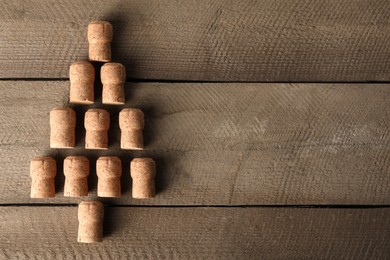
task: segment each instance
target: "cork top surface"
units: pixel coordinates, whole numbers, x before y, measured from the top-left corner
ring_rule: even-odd
[[[81,72],[88,73],[93,73],[93,75],[95,70],[94,67],[90,62],[86,61],[77,61],[73,63],[72,63],[70,67],[70,74],[83,73]]]
[[[71,108],[67,107],[56,107],[50,111],[50,125],[53,127],[57,126],[74,127],[76,126],[76,115],[75,111]]]
[[[96,172],[99,177],[104,177],[108,178],[113,177],[120,177],[122,174],[122,164],[120,158],[115,156],[102,156],[104,157],[99,157],[97,161],[96,162]]]
[[[108,130],[110,125],[110,115],[106,110],[102,109],[90,109],[85,113],[85,117],[84,124],[86,129],[89,130],[101,131]]]
[[[95,71],[94,67],[90,62],[84,61],[78,61],[73,63],[70,67],[69,72],[69,77],[71,82],[82,82],[91,83],[93,84],[95,76]]]
[[[111,62],[104,64],[101,68],[101,80],[103,84],[121,84],[125,83],[126,79],[126,69],[122,64],[113,62]]]
[[[131,161],[130,165],[130,169],[131,175],[134,178],[154,178],[156,174],[156,165],[154,160],[150,158],[136,158]]]
[[[73,113],[75,114],[74,110],[72,108],[68,107],[56,107],[52,109],[51,112],[64,112]]]
[[[113,35],[113,30],[112,26],[109,22],[105,21],[94,21],[88,24],[88,41],[91,43],[108,43],[112,41]]]
[[[95,20],[97,21],[92,21],[88,24],[91,25],[101,24],[104,25],[108,25],[112,26],[110,22],[106,21],[99,21]]]
[[[53,157],[40,156],[39,157],[35,157],[31,160],[30,167],[30,175],[31,177],[50,178],[54,178],[56,175],[56,162]]]
[[[34,157],[31,161],[37,161],[42,162],[44,161],[48,163],[54,163],[56,162],[54,158],[47,156],[38,156]]]
[[[86,66],[94,68],[93,67],[93,65],[88,61],[83,60],[79,60],[74,62],[71,64],[71,67],[76,66]]]
[[[79,221],[84,221],[99,222],[103,221],[104,215],[104,208],[103,204],[99,201],[83,201],[79,204],[78,211],[78,217]]]
[[[144,114],[140,109],[134,108],[127,108],[120,111],[119,116],[119,125],[122,130],[131,129],[143,129],[144,127]]]
[[[63,170],[64,171],[64,175],[68,177],[79,178],[84,178],[88,176],[90,172],[90,166],[88,158],[84,156],[67,156],[64,161]]]
[[[142,163],[155,164],[155,161],[151,158],[135,158],[130,162],[135,163]]]

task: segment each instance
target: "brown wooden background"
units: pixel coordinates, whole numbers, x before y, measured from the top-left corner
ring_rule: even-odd
[[[24,0],[0,2],[0,259],[130,259],[385,259],[390,257],[390,90],[390,1],[337,0],[187,1],[65,1]],[[77,148],[70,150],[49,149],[49,112],[54,107],[68,105],[69,86],[68,69],[71,62],[87,58],[86,28],[90,20],[109,20],[114,25],[113,58],[127,67],[126,107],[139,107],[146,113],[145,151],[120,151],[119,145],[118,113],[123,107],[103,106],[100,101],[101,84],[96,86],[96,102],[93,106],[108,109],[111,115],[110,146],[108,151],[85,151],[84,144],[83,113],[90,107],[70,105],[78,112]],[[68,155],[87,155],[93,166],[100,155],[120,155],[124,166],[122,181],[123,196],[119,199],[101,199],[106,206],[104,243],[89,245],[77,243],[77,206],[80,198],[63,198],[62,160]],[[30,198],[29,160],[36,155],[51,155],[57,159],[59,171],[56,178],[57,198],[44,200]],[[130,159],[149,155],[157,160],[157,198],[150,200],[131,199]],[[92,166],[89,199],[96,197],[96,175]]]

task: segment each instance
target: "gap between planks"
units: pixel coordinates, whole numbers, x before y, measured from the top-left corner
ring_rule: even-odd
[[[320,209],[369,209],[390,208],[390,205],[112,205],[103,203],[105,207],[126,208],[292,208],[299,209],[303,208]],[[0,207],[76,207],[79,205],[76,203],[56,203],[52,204],[46,203],[16,203],[14,204],[0,204]]]
[[[230,81],[208,80],[176,80],[154,79],[131,78],[127,78],[125,83],[153,83],[157,84],[170,83],[174,84],[175,83],[182,83],[205,84],[210,84],[208,83],[217,84],[357,84],[355,85],[362,84],[389,84],[390,81],[378,81],[374,80],[358,81]],[[34,82],[39,81],[69,81],[69,78],[0,78],[0,81],[30,81]]]

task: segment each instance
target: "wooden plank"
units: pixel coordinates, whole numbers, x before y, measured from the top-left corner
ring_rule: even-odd
[[[242,205],[341,204],[390,204],[390,180],[389,176],[390,160],[390,107],[388,103],[390,96],[390,85],[380,84],[197,84],[140,83],[127,85],[127,107],[140,107],[146,114],[145,134],[146,151],[119,151],[119,140],[118,113],[122,107],[103,106],[97,101],[93,107],[107,107],[111,114],[110,151],[88,151],[83,148],[84,142],[83,115],[88,106],[76,106],[78,120],[76,149],[64,150],[49,149],[49,110],[57,106],[66,105],[68,98],[68,81],[0,81],[0,164],[2,168],[0,176],[0,203],[75,203],[80,199],[67,199],[62,196],[64,178],[61,170],[63,158],[68,155],[87,155],[94,166],[97,156],[114,155],[122,157],[124,168],[122,187],[125,194],[119,199],[105,200],[113,204],[127,205],[142,204],[173,205]],[[29,199],[30,184],[29,163],[32,157],[40,155],[54,155],[60,167],[57,178],[58,198],[47,200]],[[156,159],[158,168],[157,181],[158,196],[152,200],[131,200],[131,182],[129,172],[129,159],[139,156],[150,156]],[[96,195],[96,174],[93,166],[90,179],[91,197]]]
[[[77,242],[77,207],[0,207],[0,227],[2,231],[0,238],[0,257],[6,259],[29,259],[33,257],[40,259],[82,259],[88,256],[92,259],[243,259],[384,259],[390,255],[390,209],[337,209],[287,208],[125,208],[106,207],[105,236],[102,243],[86,245]]]
[[[113,58],[126,64],[129,78],[171,80],[308,82],[327,81],[390,81],[390,21],[388,13],[390,1],[340,0],[268,0],[256,1],[250,0],[236,1],[200,0],[195,3],[191,1],[150,1],[146,5],[143,0],[87,1],[74,0],[57,2],[38,0],[2,1],[0,5],[0,78],[66,78],[69,65],[76,60],[87,58],[86,26],[91,20],[104,19],[111,21],[114,26]]]

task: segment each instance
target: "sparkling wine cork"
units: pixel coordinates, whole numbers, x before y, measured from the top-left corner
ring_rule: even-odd
[[[132,197],[140,199],[147,198],[151,198],[155,196],[155,182],[156,168],[155,161],[150,158],[134,158],[130,164],[130,168],[131,176],[133,180],[132,189]]]
[[[85,156],[69,156],[64,159],[63,171],[66,178],[65,179],[64,192],[64,196],[68,197],[72,197],[87,196],[88,194],[88,176],[90,172],[90,168],[89,161]]]
[[[55,197],[55,183],[54,178],[56,175],[56,161],[51,157],[36,157],[31,160],[30,169],[30,176],[32,177],[31,190],[31,198],[46,198]]]
[[[119,114],[119,124],[121,131],[121,149],[136,149],[138,150],[143,149],[143,135],[142,131],[144,127],[144,116],[143,112],[139,109],[126,108],[122,110]]]
[[[50,148],[73,148],[75,145],[75,136],[76,118],[76,114],[74,110],[70,108],[54,108],[50,113],[50,125],[51,129],[50,138]]]
[[[108,130],[110,126],[110,114],[106,110],[102,109],[89,109],[85,114],[85,118],[84,123],[86,131],[85,146],[86,149],[108,149]]]
[[[100,157],[96,163],[96,171],[98,178],[98,184],[97,193],[99,197],[121,197],[121,185],[120,178],[122,174],[122,167],[121,160],[117,157]]]
[[[103,238],[103,229],[104,211],[104,207],[102,203],[98,201],[84,201],[79,204],[78,211],[78,219],[79,223],[78,234],[78,242],[85,243],[89,243],[102,242]]]
[[[124,85],[126,81],[126,69],[122,64],[118,63],[105,63],[101,68],[101,81],[103,85],[102,98],[102,103],[107,104],[117,105],[121,105],[125,103],[125,98]]]
[[[111,44],[113,37],[113,30],[112,26],[109,22],[105,21],[92,21],[88,26],[88,31],[89,53],[89,60],[96,61],[107,62],[111,61]]]
[[[94,102],[94,90],[95,70],[92,64],[88,62],[84,61],[78,61],[73,63],[70,67],[69,73],[70,83],[70,103],[91,104]]]

